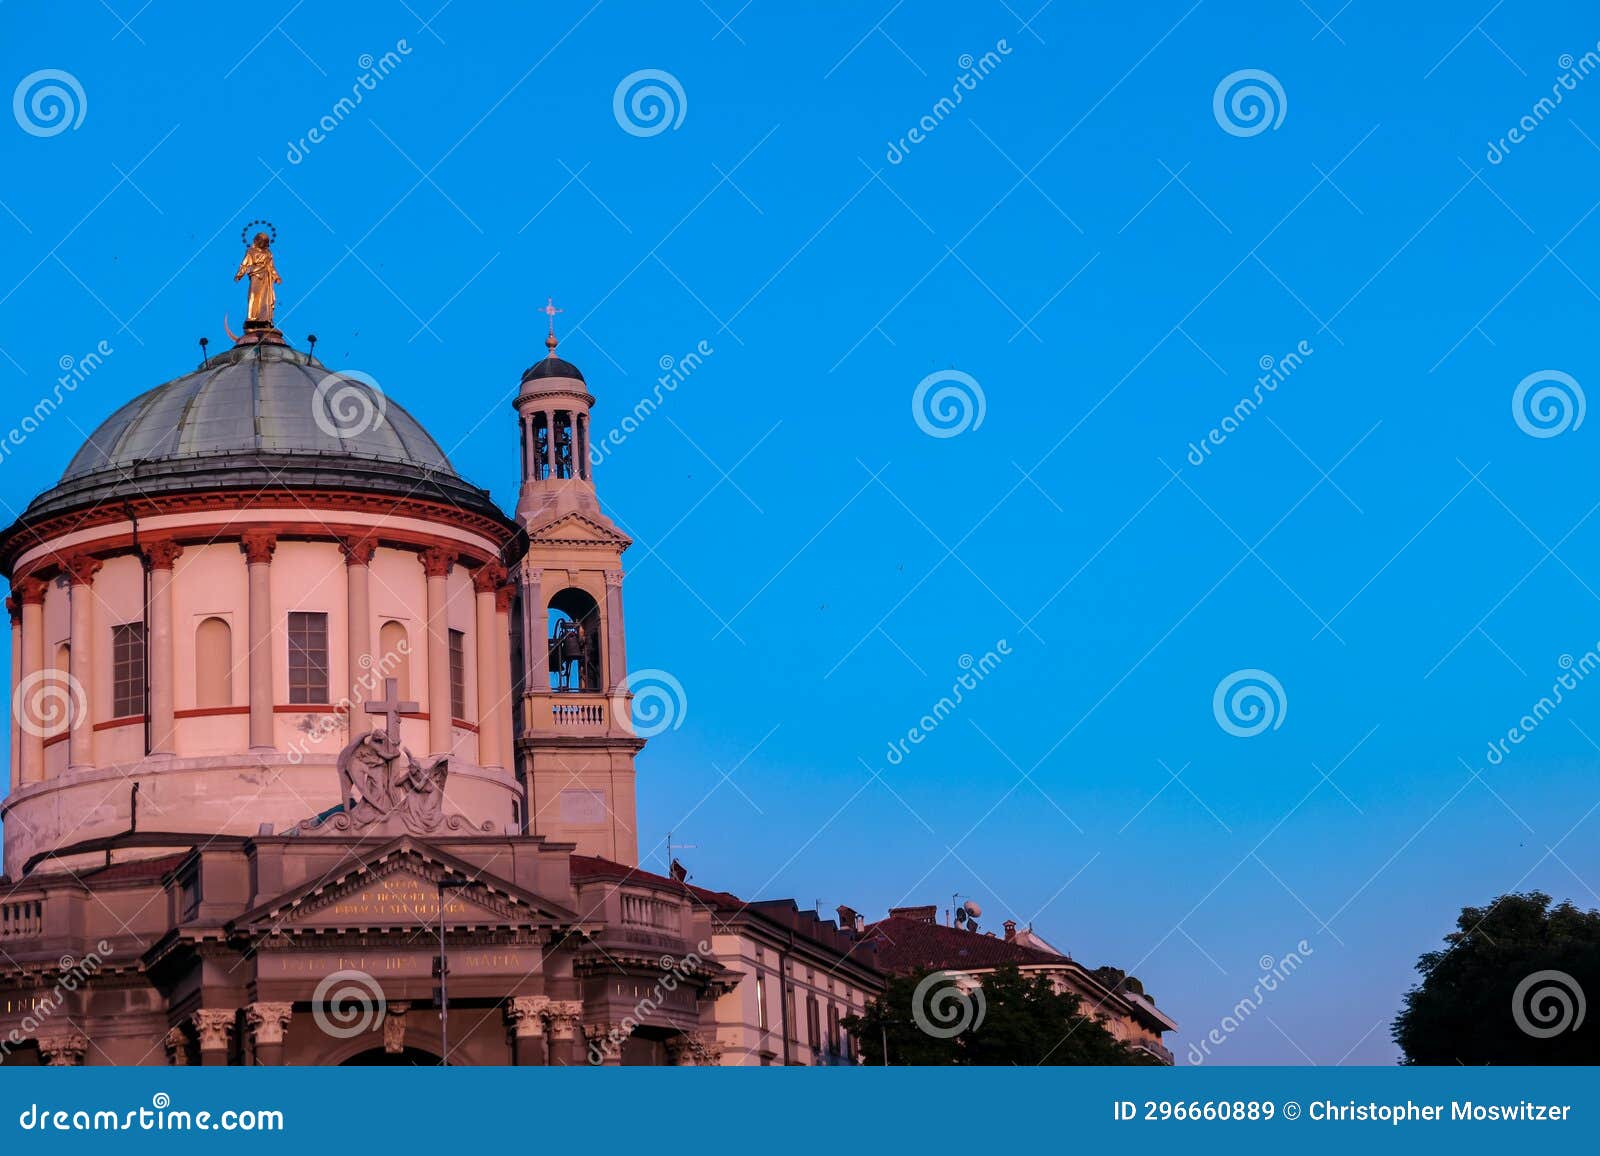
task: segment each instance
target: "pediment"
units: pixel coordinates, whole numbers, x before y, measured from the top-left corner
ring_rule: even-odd
[[[545,545],[603,547],[624,550],[631,544],[631,540],[602,518],[598,519],[579,513],[571,512],[560,516],[542,525],[528,530],[529,543]]]
[[[361,859],[346,859],[340,866],[253,909],[232,924],[238,932],[289,933],[296,931],[346,931],[422,928],[437,930],[441,919],[441,878],[466,878],[466,886],[443,891],[443,922],[446,929],[473,930],[508,928],[567,928],[580,922],[576,913],[475,867],[406,838]]]

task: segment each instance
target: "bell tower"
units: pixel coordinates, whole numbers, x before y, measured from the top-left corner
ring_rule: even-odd
[[[513,663],[518,696],[516,757],[527,800],[524,825],[529,833],[576,844],[578,852],[632,865],[637,863],[634,758],[645,742],[633,733],[626,667],[621,555],[632,542],[602,512],[595,492],[590,451],[590,413],[594,402],[580,369],[557,356],[552,302],[543,309],[550,321],[547,357],[525,371],[515,403],[520,435],[522,481],[515,515],[526,533],[527,549],[517,569],[519,631],[513,638]]]

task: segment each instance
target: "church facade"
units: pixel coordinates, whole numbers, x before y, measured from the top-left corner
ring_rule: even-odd
[[[634,762],[645,741],[633,728],[624,625],[622,556],[630,542],[602,512],[591,477],[588,384],[554,349],[523,374],[513,407],[522,484],[511,516],[459,476],[423,427],[371,382],[333,372],[272,328],[270,239],[257,238],[249,326],[228,350],[117,409],[0,539],[0,571],[11,581],[11,785],[3,802],[4,872],[0,877],[0,1064],[764,1064],[850,1062],[854,1051],[837,1024],[869,1001],[884,981],[850,934],[787,901],[752,903],[638,869]]]

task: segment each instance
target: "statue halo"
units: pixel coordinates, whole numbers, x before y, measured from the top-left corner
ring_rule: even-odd
[[[277,232],[274,224],[270,221],[263,219],[256,219],[247,223],[241,230],[241,243],[247,246],[250,244],[250,232],[257,225],[265,226],[269,233],[272,243],[275,244],[277,239]]]

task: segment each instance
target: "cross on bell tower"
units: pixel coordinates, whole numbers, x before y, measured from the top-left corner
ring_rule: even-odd
[[[547,299],[547,305],[540,310],[547,315],[549,327],[548,335],[545,342],[548,352],[547,356],[553,357],[558,343],[554,330],[554,315],[566,311],[553,306],[553,297]]]

